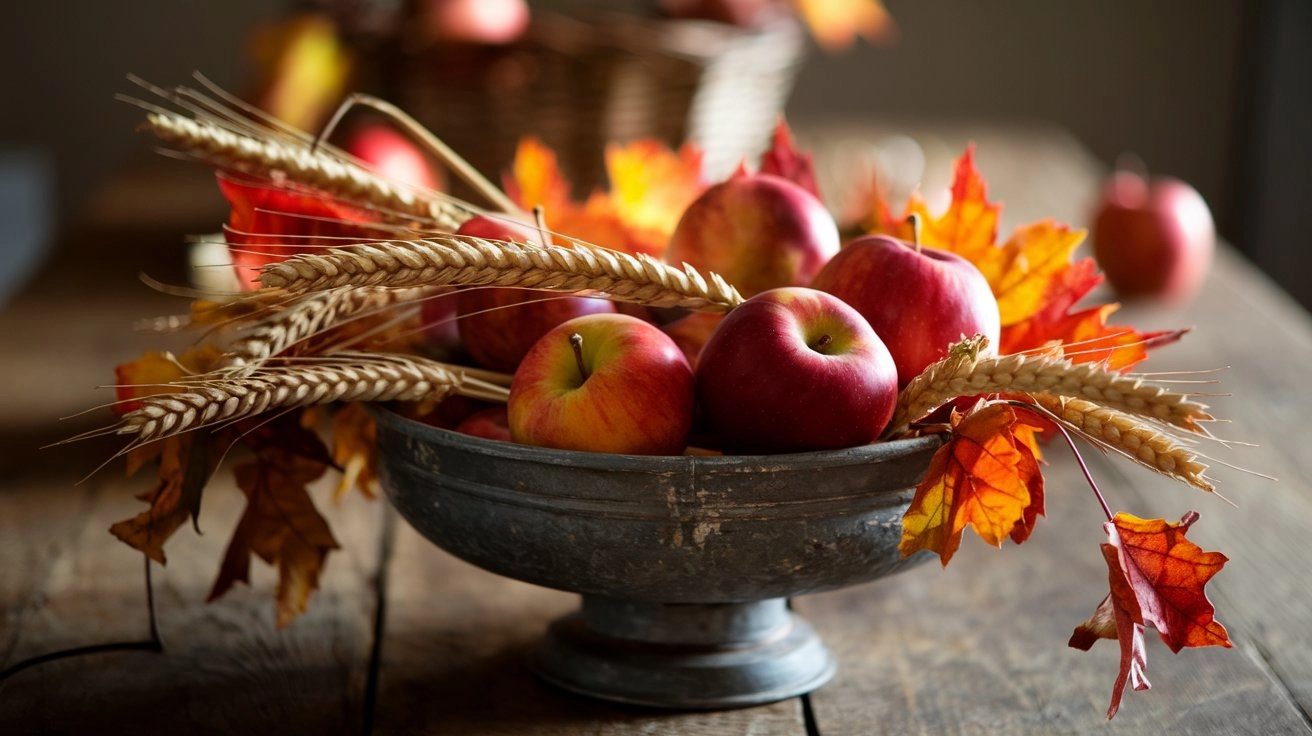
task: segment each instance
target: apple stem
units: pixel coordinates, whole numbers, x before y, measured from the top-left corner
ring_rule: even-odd
[[[833,337],[829,334],[824,334],[819,338],[818,338],[812,346],[813,349],[820,351],[832,342]]]
[[[582,335],[576,332],[569,335],[569,341],[573,350],[579,372],[585,381],[588,377],[588,373],[586,369],[582,351],[583,341]]]
[[[551,235],[546,226],[544,207],[540,204],[533,207],[533,213],[537,229],[542,240],[542,245],[548,246],[553,245]]]
[[[907,216],[907,222],[911,225],[912,231],[912,244],[914,249],[917,253],[921,252],[922,246],[921,247],[922,225],[920,216],[915,212]]]

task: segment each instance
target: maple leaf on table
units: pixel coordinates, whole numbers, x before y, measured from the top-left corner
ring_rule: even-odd
[[[917,237],[909,218],[915,214],[919,221],[919,243],[924,246],[956,253],[974,263],[988,280],[998,302],[1002,328],[998,353],[1013,354],[1061,343],[1066,357],[1075,362],[1103,362],[1116,371],[1128,369],[1146,358],[1148,349],[1177,340],[1186,330],[1171,330],[1141,333],[1129,327],[1107,324],[1117,305],[1107,304],[1077,310],[1075,306],[1103,280],[1091,258],[1075,259],[1075,253],[1086,233],[1048,220],[1022,225],[1003,243],[996,242],[1001,205],[988,200],[986,181],[975,166],[973,145],[957,160],[951,191],[951,204],[942,215],[932,215],[922,197],[913,194],[902,217],[894,217],[889,206],[876,191],[866,209],[872,214],[863,225],[871,233],[885,233],[908,241]]]
[[[935,552],[946,566],[960,545],[961,535],[968,524],[988,543],[999,547],[1007,536],[1019,545],[1029,537],[1038,516],[1044,514],[1044,480],[1040,470],[1035,433],[1042,428],[1039,422],[1007,402],[980,402],[965,412],[953,411],[951,439],[935,453],[903,519],[903,534],[899,548],[903,557],[922,550]]]
[[[237,483],[247,498],[247,504],[230,541],[209,598],[215,600],[238,582],[249,582],[250,559],[252,555],[279,569],[276,597],[278,627],[284,627],[305,610],[309,597],[317,587],[327,553],[339,547],[326,521],[317,510],[306,486],[321,476],[331,464],[331,458],[316,434],[300,425],[298,416],[286,415],[253,431],[246,439],[255,449],[255,458],[235,467]]]
[[[1191,511],[1175,524],[1161,519],[1143,519],[1119,512],[1105,526],[1109,541],[1100,545],[1108,565],[1111,592],[1088,620],[1076,627],[1068,645],[1087,651],[1098,638],[1117,639],[1121,647],[1121,662],[1107,714],[1110,720],[1117,712],[1127,682],[1136,690],[1148,689],[1143,631],[1150,624],[1174,653],[1186,647],[1233,646],[1223,625],[1215,619],[1215,610],[1203,588],[1228,560],[1220,552],[1206,552],[1185,537],[1189,528],[1199,517]]]

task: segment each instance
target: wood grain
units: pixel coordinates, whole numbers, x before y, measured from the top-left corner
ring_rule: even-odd
[[[492,575],[454,558],[427,542],[401,521],[397,522],[395,554],[387,585],[385,637],[382,644],[375,734],[511,734],[527,736],[617,736],[623,734],[806,734],[799,699],[761,707],[712,713],[675,713],[611,705],[569,694],[538,681],[527,667],[528,652],[551,620],[576,608],[579,597]]]

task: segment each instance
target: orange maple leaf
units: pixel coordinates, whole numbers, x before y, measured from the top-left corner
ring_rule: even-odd
[[[503,178],[503,186],[510,197],[528,210],[541,205],[548,228],[568,240],[577,240],[631,253],[641,253],[660,258],[684,208],[706,187],[701,175],[702,153],[689,144],[675,151],[654,140],[638,140],[625,145],[612,145],[605,150],[609,189],[592,193],[582,204],[572,200],[570,183],[561,170],[556,154],[535,138],[524,138],[519,144],[511,169]]]
[[[1075,362],[1104,362],[1115,370],[1127,369],[1147,357],[1147,349],[1178,339],[1185,331],[1140,332],[1106,322],[1118,305],[1110,304],[1074,311],[1076,304],[1103,280],[1091,258],[1073,258],[1086,233],[1048,220],[1021,226],[1005,243],[996,243],[1000,205],[989,201],[986,182],[975,166],[973,145],[957,160],[949,207],[942,215],[933,215],[922,198],[913,194],[902,218],[895,218],[877,191],[867,209],[874,214],[864,223],[870,231],[887,233],[909,241],[918,234],[908,220],[913,213],[920,220],[919,241],[923,246],[954,252],[973,262],[987,279],[999,304],[1002,328],[999,353],[1010,354],[1061,343],[1067,358]]]
[[[952,439],[936,452],[903,519],[903,534],[899,549],[904,557],[921,550],[936,552],[945,567],[958,548],[967,523],[988,543],[999,547],[1008,535],[1018,544],[1027,539],[1037,517],[1043,514],[1044,484],[1034,447],[1034,433],[1041,429],[1038,422],[1021,414],[1008,402],[980,402],[966,413],[952,412]]]
[[[850,47],[857,36],[862,36],[872,42],[883,42],[891,39],[895,33],[895,27],[889,13],[880,0],[792,0],[795,8],[809,28],[813,36],[822,47],[830,51],[840,51]]]
[[[1174,653],[1186,647],[1233,646],[1223,625],[1215,619],[1215,610],[1203,587],[1228,561],[1220,552],[1205,552],[1185,537],[1189,528],[1198,518],[1198,513],[1190,511],[1176,524],[1160,519],[1146,520],[1121,512],[1105,525],[1109,541],[1101,546],[1108,564],[1111,592],[1090,618],[1075,629],[1069,645],[1087,651],[1098,638],[1119,639],[1122,650],[1121,669],[1114,686],[1107,717],[1112,718],[1118,710],[1126,681],[1139,690],[1150,687],[1143,675],[1147,663],[1142,640],[1144,625],[1152,625]]]

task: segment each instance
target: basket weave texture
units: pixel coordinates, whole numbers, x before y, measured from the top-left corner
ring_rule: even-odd
[[[395,88],[402,106],[486,174],[498,175],[509,168],[519,139],[535,135],[554,150],[579,195],[584,195],[605,182],[604,149],[606,143],[653,137],[674,147],[690,140],[704,150],[705,172],[713,180],[727,174],[743,158],[761,153],[787,99],[806,46],[804,33],[796,22],[787,18],[762,29],[746,30],[716,23],[616,15],[583,22],[558,16],[538,17],[523,40],[506,47],[437,46],[409,55],[400,66]]]

